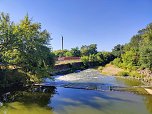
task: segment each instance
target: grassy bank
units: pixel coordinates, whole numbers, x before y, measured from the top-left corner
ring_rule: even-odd
[[[132,71],[120,68],[116,66],[111,64],[108,64],[103,67],[102,66],[98,67],[98,69],[101,73],[101,74],[105,75],[120,76],[129,76],[134,77],[141,78],[144,76],[140,74],[139,75],[138,71],[132,70]]]
[[[101,74],[105,75],[109,76],[107,75],[112,76],[118,76],[127,77],[135,79],[141,80],[145,85],[152,86],[152,77],[147,76],[142,74],[137,70],[133,70],[123,69],[111,64],[108,64],[103,67],[103,66],[98,67],[98,72],[99,70]]]
[[[109,64],[106,64],[108,65],[98,67],[98,70],[102,73],[100,74],[106,75],[115,76],[119,74],[119,72],[125,71],[124,70],[113,65]]]

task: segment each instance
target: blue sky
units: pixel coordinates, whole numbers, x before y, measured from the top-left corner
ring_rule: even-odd
[[[64,37],[64,48],[69,49],[76,46],[81,47],[81,45],[88,45],[94,43],[98,45],[98,51],[110,51],[115,45],[119,44],[123,44],[129,42],[130,38],[137,33],[138,30],[144,28],[148,24],[152,22],[152,0],[0,0],[0,12],[5,12],[9,13],[13,21],[18,22],[28,13],[30,17],[32,17],[34,22],[40,22],[43,29],[47,29],[52,35],[53,40],[51,42],[54,50],[61,49],[61,35],[65,36]]]

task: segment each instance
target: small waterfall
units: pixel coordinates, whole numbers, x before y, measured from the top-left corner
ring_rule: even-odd
[[[87,69],[87,70],[75,72],[76,73],[70,73],[70,74],[54,76],[54,80],[52,80],[48,78],[44,79],[44,83],[42,83],[46,86],[50,86],[63,87],[68,88],[81,89],[92,90],[105,91],[109,91],[118,90],[126,86],[126,85],[123,84],[116,80],[117,79],[113,76],[104,76],[100,74],[97,70],[93,69]]]

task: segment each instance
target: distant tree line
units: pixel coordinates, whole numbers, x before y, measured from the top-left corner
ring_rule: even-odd
[[[91,62],[96,64],[94,65],[99,65],[108,63],[113,60],[115,56],[110,52],[98,52],[97,49],[97,44],[92,44],[88,45],[82,45],[80,49],[78,47],[74,48],[71,48],[71,50],[57,50],[52,53],[54,53],[56,57],[81,57],[82,62],[86,65],[87,65]]]
[[[57,50],[52,53],[54,53],[56,57],[75,57],[88,56],[92,54],[96,54],[97,52],[97,45],[96,44],[92,44],[90,45],[86,46],[88,45],[83,45],[79,50],[79,47],[71,48],[71,50],[66,50],[68,49],[62,50]]]

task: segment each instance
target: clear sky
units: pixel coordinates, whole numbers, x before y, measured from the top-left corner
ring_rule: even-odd
[[[53,40],[51,42],[54,50],[61,49],[61,35],[65,36],[64,37],[64,48],[69,49],[76,46],[81,47],[81,45],[87,45],[93,43],[98,44],[98,50],[101,51],[105,50],[106,51],[110,51],[116,45],[120,43],[121,44],[127,43],[133,35],[137,33],[138,30],[144,28],[148,24],[152,22],[152,0],[0,0],[0,12],[4,12],[9,13],[12,20],[18,22],[28,13],[30,17],[32,17],[34,22],[41,22],[43,29],[47,29],[52,35]]]

